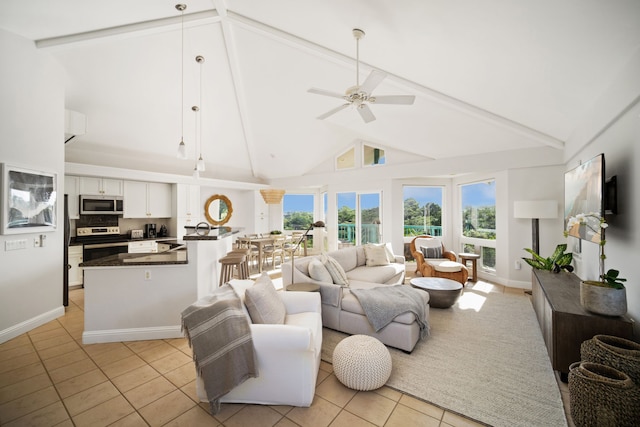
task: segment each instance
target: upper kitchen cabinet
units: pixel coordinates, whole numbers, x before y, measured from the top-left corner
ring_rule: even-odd
[[[81,195],[100,195],[119,196],[123,196],[123,180],[114,179],[97,177],[79,177],[79,191]]]
[[[80,210],[79,209],[79,177],[66,175],[64,178],[64,194],[68,194],[68,211],[69,219],[79,219]]]
[[[176,188],[177,192],[177,217],[188,219],[198,222],[202,215],[203,208],[200,202],[200,185],[177,184]]]
[[[171,210],[172,192],[172,188],[171,184],[161,183],[152,183],[136,181],[124,181],[124,218],[170,218],[172,215]]]

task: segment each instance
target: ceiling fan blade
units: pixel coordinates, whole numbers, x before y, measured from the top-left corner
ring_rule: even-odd
[[[313,88],[311,88],[307,90],[310,93],[316,94],[333,97],[338,98],[345,99],[345,96],[342,94],[334,92],[321,89]]]
[[[381,71],[373,69],[369,75],[360,87],[360,91],[370,94],[382,81],[386,78],[387,74]]]
[[[375,96],[373,100],[369,97],[369,102],[377,104],[397,104],[410,105],[414,103],[415,99],[415,95],[387,95],[385,96]]]
[[[376,120],[376,119],[370,108],[365,104],[361,104],[357,109],[358,112],[366,124],[367,123]]]
[[[322,120],[346,108],[350,106],[351,105],[350,103],[346,103],[346,104],[341,105],[317,117],[317,119]]]

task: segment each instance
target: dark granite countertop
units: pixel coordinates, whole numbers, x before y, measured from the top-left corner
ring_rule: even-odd
[[[191,240],[219,240],[240,232],[241,228],[221,227],[212,227],[208,234],[207,231],[203,229],[200,230],[199,234],[197,233],[186,235],[182,239],[186,241]]]
[[[160,253],[123,253],[109,256],[81,263],[79,267],[107,267],[130,266],[150,266],[163,265],[188,264],[187,253],[186,249],[162,252]]]

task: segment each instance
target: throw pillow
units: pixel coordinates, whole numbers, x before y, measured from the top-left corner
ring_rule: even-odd
[[[389,263],[386,247],[383,245],[365,244],[364,249],[366,261],[366,266],[369,267],[377,266],[388,265]]]
[[[420,249],[423,254],[424,258],[442,258],[442,248],[441,246],[435,247],[427,247],[422,246]]]
[[[332,278],[333,282],[338,285],[345,286],[349,286],[348,279],[346,273],[340,264],[333,258],[325,254],[321,254],[321,258],[324,265],[329,272]]]
[[[333,283],[333,279],[331,275],[323,263],[319,259],[315,259],[310,262],[308,267],[309,275],[314,280],[327,283]]]
[[[396,262],[396,258],[393,252],[392,247],[390,242],[387,242],[384,246],[387,253],[387,257],[388,257],[390,263],[394,263]]]
[[[284,324],[286,313],[286,309],[284,304],[278,295],[273,283],[267,274],[263,273],[256,281],[252,287],[245,290],[245,303],[251,317],[252,323],[259,324]]]

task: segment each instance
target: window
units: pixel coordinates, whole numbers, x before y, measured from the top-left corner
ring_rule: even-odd
[[[363,165],[366,166],[382,165],[385,164],[385,153],[383,149],[378,148],[366,145],[363,145]]]
[[[462,223],[462,236],[461,240],[463,252],[477,253],[481,255],[479,263],[480,267],[487,271],[495,271],[495,265],[496,255],[495,251],[496,231],[495,215],[496,211],[495,203],[496,197],[495,180],[490,181],[460,185],[460,192],[462,211],[461,219]]]
[[[380,210],[381,198],[379,193],[366,193],[360,194],[353,192],[337,194],[338,224],[338,233],[339,247],[369,243],[377,243],[381,241],[382,225],[380,214]]]
[[[285,194],[283,198],[283,206],[284,230],[305,230],[313,223],[314,201],[314,194]]]
[[[404,210],[404,236],[412,236],[426,234],[436,236],[442,236],[442,212],[443,188],[432,186],[404,186],[403,190]]]
[[[336,162],[336,167],[338,170],[345,169],[350,169],[355,167],[355,149],[353,147],[348,150],[342,154],[337,157]]]

